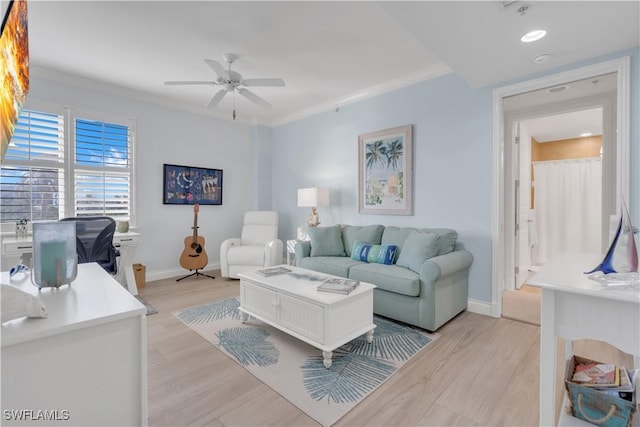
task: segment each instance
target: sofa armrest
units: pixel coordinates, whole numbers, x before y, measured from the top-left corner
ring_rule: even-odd
[[[265,244],[265,267],[269,267],[282,264],[283,262],[283,242],[279,239],[275,239]]]
[[[295,246],[295,253],[296,265],[299,266],[301,262],[302,258],[309,257],[310,257],[310,252],[311,248],[310,241],[298,241]]]
[[[457,250],[444,255],[434,257],[426,261],[422,266],[420,272],[421,280],[434,282],[442,278],[463,270],[468,269],[471,265],[473,261],[473,256],[468,250]]]

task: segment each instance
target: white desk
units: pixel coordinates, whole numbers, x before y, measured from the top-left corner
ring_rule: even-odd
[[[589,279],[585,273],[601,262],[602,254],[562,253],[527,281],[527,284],[542,288],[541,312],[540,359],[540,426],[556,426],[555,411],[556,347],[557,337],[566,338],[565,359],[571,356],[571,340],[584,339],[592,339],[606,342],[625,352],[635,356],[634,363],[640,367],[640,292],[637,286],[624,288],[614,287],[604,287],[597,282]]]
[[[134,232],[120,233],[116,232],[113,241],[114,246],[119,250],[120,256],[118,272],[116,276],[116,280],[127,287],[133,296],[138,294],[133,272],[132,264],[135,262],[135,252],[141,238],[140,233]],[[32,235],[23,238],[9,237],[2,238],[1,252],[2,256],[2,270],[8,270],[13,266],[17,264],[22,263],[28,266],[32,266],[31,259],[33,250],[32,241]]]
[[[48,313],[48,318],[22,318],[9,321],[1,325],[1,365],[2,425],[78,425],[147,426],[147,376],[146,309],[96,263],[79,264],[76,281],[58,288],[45,288],[40,293]],[[6,271],[1,277],[2,283],[9,283],[33,294],[38,294],[37,288],[32,285],[28,276],[19,275],[23,280],[9,282]],[[34,419],[38,410],[57,414],[62,421],[46,421]],[[19,422],[6,412],[14,410],[33,410],[34,414]]]

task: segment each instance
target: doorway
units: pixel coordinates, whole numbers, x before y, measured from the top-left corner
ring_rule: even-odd
[[[629,58],[622,58],[494,90],[494,186],[493,237],[493,280],[491,314],[495,317],[502,316],[503,290],[516,290],[516,271],[520,260],[518,252],[527,249],[517,237],[517,233],[529,224],[524,209],[516,209],[517,205],[526,206],[526,193],[524,199],[518,188],[520,172],[520,152],[514,142],[521,124],[529,120],[596,108],[602,108],[603,144],[603,169],[607,178],[603,179],[602,219],[601,224],[602,236],[608,228],[608,217],[619,209],[621,197],[628,198],[629,106]],[[613,89],[576,98],[570,90],[572,84],[591,84],[598,79],[610,79],[614,82]],[[563,86],[568,86],[564,97],[553,101],[539,99]],[[537,97],[538,101],[532,104],[523,101]]]
[[[513,213],[509,212],[506,216],[515,220],[511,227],[514,231],[514,280],[507,281],[505,290],[519,289],[532,272],[562,251],[602,252],[608,229],[608,217],[615,213],[615,201],[606,190],[616,181],[615,163],[607,161],[610,156],[615,157],[615,149],[610,142],[616,139],[611,122],[604,126],[604,117],[611,118],[610,110],[615,101],[615,75],[609,75],[592,80],[597,82],[610,80],[602,94],[597,96],[582,90],[576,96],[588,95],[569,104],[557,105],[550,104],[545,107],[545,113],[541,116],[538,108],[521,110],[516,116],[508,112],[505,126],[513,128],[513,185],[515,197]],[[579,89],[581,81],[570,85]],[[507,99],[504,106],[510,106]]]

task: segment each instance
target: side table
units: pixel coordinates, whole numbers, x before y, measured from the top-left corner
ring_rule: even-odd
[[[640,367],[640,292],[636,286],[605,287],[592,280],[584,272],[601,261],[602,255],[564,252],[559,254],[528,280],[527,284],[541,288],[540,371],[540,426],[556,426],[556,349],[558,337],[565,338],[564,360],[571,356],[572,350],[572,340],[587,338],[606,342],[625,352],[634,356],[634,368]]]
[[[290,265],[295,265],[295,247],[296,243],[305,241],[306,240],[293,239],[291,240],[287,240],[286,244],[287,250],[287,264]]]

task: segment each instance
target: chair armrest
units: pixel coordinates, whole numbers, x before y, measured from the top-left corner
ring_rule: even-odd
[[[221,245],[221,253],[225,253],[232,247],[241,245],[241,239],[239,238],[229,238],[225,240],[224,240]]]
[[[265,245],[265,267],[268,267],[283,264],[283,242],[279,239],[274,239]]]
[[[220,254],[220,259],[221,277],[229,277],[229,268],[228,259],[227,255],[228,251],[231,247],[238,246],[242,243],[240,238],[230,238],[223,241],[221,245]]]
[[[310,241],[298,241],[295,245],[295,253],[296,265],[300,266],[300,262],[302,258],[310,256],[310,252],[311,248]]]
[[[434,282],[442,278],[463,270],[468,269],[471,265],[473,261],[473,256],[468,250],[457,250],[444,255],[434,257],[426,261],[422,266],[420,272],[421,280]]]

